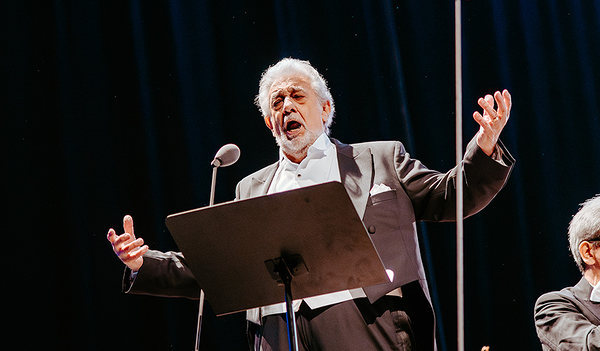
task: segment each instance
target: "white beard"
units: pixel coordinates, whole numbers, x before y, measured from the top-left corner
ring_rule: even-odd
[[[308,150],[320,135],[312,130],[305,129],[305,133],[301,136],[298,136],[290,140],[283,134],[274,134],[275,139],[278,146],[282,149],[283,153],[289,157],[291,156],[296,159],[304,159],[307,155]]]

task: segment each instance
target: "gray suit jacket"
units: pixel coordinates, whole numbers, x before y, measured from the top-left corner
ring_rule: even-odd
[[[341,181],[369,232],[386,268],[394,271],[394,279],[390,283],[364,288],[371,303],[394,289],[410,282],[419,280],[425,289],[425,274],[419,249],[416,226],[416,221],[448,221],[455,220],[455,184],[456,168],[444,174],[428,169],[419,161],[411,158],[399,141],[372,142],[349,145],[333,140],[337,147]],[[505,184],[514,161],[507,151],[503,148],[505,166],[493,160],[482,152],[473,139],[467,148],[464,159],[464,216],[472,215],[485,207]],[[242,199],[266,194],[279,164],[275,163],[244,178],[237,186],[236,197]],[[393,190],[370,196],[370,189],[376,184],[384,184]]]
[[[542,345],[543,350],[600,350],[600,303],[589,301],[592,287],[586,279],[582,278],[577,285],[557,291],[544,294],[538,298],[535,305],[534,316],[536,331]]]
[[[432,221],[455,221],[455,184],[456,168],[444,173],[428,169],[420,161],[411,158],[400,142],[391,141],[373,142],[349,145],[333,140],[337,148],[341,180],[366,227],[372,232],[371,237],[386,267],[394,272],[393,282],[364,288],[371,303],[392,290],[412,281],[420,281],[425,294],[429,296],[426,286],[425,274],[418,244],[416,222],[421,220]],[[145,261],[138,273],[135,283],[131,285],[126,272],[123,289],[127,292],[165,296],[198,297],[200,288],[185,264],[185,258],[179,253],[170,252],[148,251],[145,255]],[[515,162],[506,149],[499,143],[503,153],[504,166],[484,154],[473,139],[467,147],[464,158],[464,215],[469,216],[484,208],[503,187]],[[240,181],[236,189],[236,199],[243,199],[266,194],[279,163],[275,163],[246,177]],[[371,196],[370,191],[374,184],[384,184],[393,190]]]

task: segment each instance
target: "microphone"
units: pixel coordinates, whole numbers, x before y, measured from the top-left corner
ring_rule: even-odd
[[[234,164],[239,159],[240,155],[240,150],[238,146],[234,144],[226,144],[219,149],[211,163],[212,167],[225,167]]]
[[[211,164],[213,166],[212,179],[209,207],[214,204],[214,197],[216,182],[216,175],[218,167],[225,167],[233,164],[239,159],[240,155],[240,150],[238,146],[234,144],[226,144],[219,149],[216,154]]]

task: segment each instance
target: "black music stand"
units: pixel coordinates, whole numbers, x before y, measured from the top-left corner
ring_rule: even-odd
[[[378,254],[343,185],[337,181],[274,194],[220,204],[170,215],[166,218],[166,224],[180,250],[184,254],[187,264],[205,292],[207,301],[218,316],[286,301],[288,329],[291,350],[296,350],[297,342],[292,296],[297,299],[389,282],[387,274]]]

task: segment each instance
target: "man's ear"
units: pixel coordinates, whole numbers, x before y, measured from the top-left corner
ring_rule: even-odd
[[[269,116],[264,116],[264,120],[267,127],[271,130],[273,130],[273,127]]]
[[[579,252],[585,264],[590,266],[595,264],[596,263],[596,259],[593,252],[592,252],[594,247],[593,243],[587,241],[583,241],[579,246]]]
[[[322,120],[324,123],[328,120],[330,112],[331,112],[331,104],[329,100],[327,100],[322,106]]]

